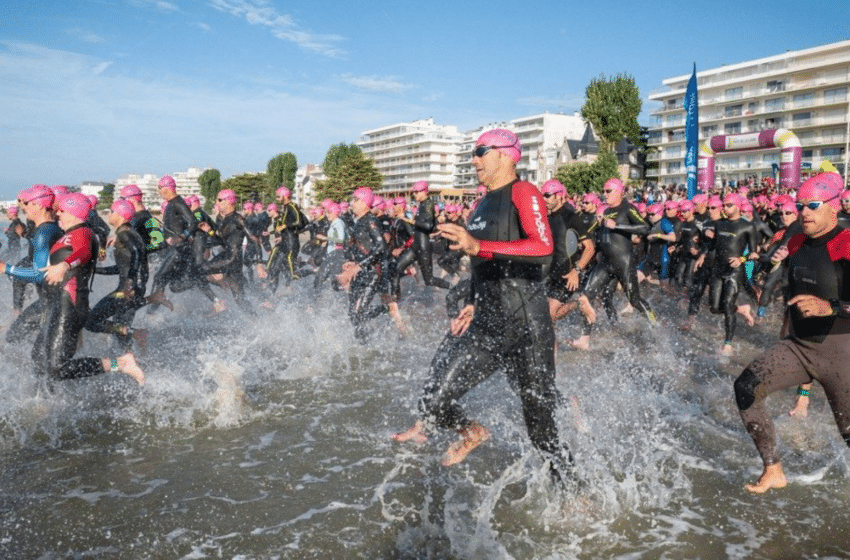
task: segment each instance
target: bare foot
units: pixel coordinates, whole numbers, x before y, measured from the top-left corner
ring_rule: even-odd
[[[460,431],[462,439],[451,444],[445,453],[441,462],[443,466],[450,466],[462,462],[468,455],[471,451],[490,438],[490,432],[484,427],[476,422],[472,422],[468,427]]]
[[[634,307],[629,303],[618,313],[622,315],[627,315],[633,313],[634,311]]]
[[[405,431],[394,435],[392,439],[398,442],[405,442],[410,441],[421,444],[428,440],[424,422],[418,420],[412,427]]]
[[[724,343],[724,344],[721,350],[721,354],[724,356],[731,356],[733,353],[732,344],[730,343]]]
[[[737,306],[736,313],[737,313],[743,316],[749,326],[755,326],[755,318],[752,312],[751,308],[752,307],[748,304]]]
[[[579,350],[589,350],[589,345],[590,335],[583,335],[570,343],[571,346]]]
[[[213,305],[213,314],[218,314],[222,312],[226,309],[226,305],[223,299],[216,299]]]
[[[170,310],[168,311],[173,311],[174,309],[173,303],[165,297],[163,291],[158,291],[150,294],[147,298],[147,303],[153,303],[165,306]]]
[[[405,336],[409,335],[411,332],[409,327],[400,314],[399,307],[397,302],[391,302],[387,304],[388,306],[388,313],[398,331]]]
[[[583,296],[579,296],[579,308],[581,312],[589,323],[594,323],[596,319],[596,313],[589,301],[587,297]]]
[[[127,375],[137,381],[140,386],[144,386],[146,381],[144,372],[141,369],[136,362],[132,353],[127,353],[117,358],[117,362],[119,371]]]
[[[274,310],[275,308],[274,304],[271,301],[267,300],[261,304],[261,307],[266,308],[264,309]]]
[[[790,412],[789,410],[789,415],[801,418],[807,417],[807,411],[809,403],[809,397],[803,396],[798,396],[795,406]]]
[[[780,463],[776,463],[765,467],[763,472],[756,484],[749,484],[744,486],[746,490],[753,493],[763,493],[772,488],[779,489],[787,486],[787,480]]]

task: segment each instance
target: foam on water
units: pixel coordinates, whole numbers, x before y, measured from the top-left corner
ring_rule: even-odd
[[[328,293],[311,302],[307,285],[296,284],[275,311],[246,319],[235,308],[211,319],[208,302],[193,292],[178,295],[176,312],[138,313],[136,326],[150,329],[149,353],[138,358],[149,380],[142,391],[121,374],[46,386],[29,373],[29,347],[2,348],[0,418],[0,551],[3,557],[56,557],[60,556],[186,558],[771,558],[793,549],[828,558],[850,555],[850,537],[846,537],[848,454],[817,388],[806,421],[787,417],[791,394],[772,396],[790,488],[766,497],[749,496],[740,488],[759,474],[759,460],[737,414],[730,385],[743,365],[715,358],[720,320],[704,317],[695,332],[684,336],[668,324],[651,329],[640,317],[624,317],[616,329],[601,320],[589,353],[558,351],[558,386],[565,399],[557,415],[562,438],[573,452],[582,482],[579,492],[563,494],[552,485],[547,467],[528,441],[519,403],[501,374],[494,375],[463,399],[469,414],[490,428],[494,437],[455,468],[443,468],[438,461],[455,434],[436,433],[423,445],[399,445],[389,438],[417,418],[415,408],[434,351],[447,326],[442,305],[402,307],[415,329],[401,340],[384,317],[376,322],[376,336],[365,346],[354,341],[341,294]],[[776,335],[739,326],[741,345],[750,357]],[[111,342],[104,336],[87,334],[79,355],[100,355]],[[570,317],[557,326],[560,340],[578,334],[578,319]],[[664,314],[675,313],[675,305],[657,297],[651,301]],[[9,297],[0,297],[0,313],[8,317]]]

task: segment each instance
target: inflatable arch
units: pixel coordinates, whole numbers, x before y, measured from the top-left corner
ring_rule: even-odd
[[[777,147],[781,149],[780,162],[780,176],[779,187],[795,189],[800,185],[801,171],[802,147],[798,138],[792,131],[785,129],[770,129],[755,133],[748,133],[733,135],[720,135],[714,136],[701,145],[698,160],[698,188],[706,194],[714,185],[715,179],[715,154],[722,152],[744,151]]]

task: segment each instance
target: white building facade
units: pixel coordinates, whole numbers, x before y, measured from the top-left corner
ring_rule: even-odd
[[[733,135],[775,128],[790,129],[800,140],[803,147],[802,167],[805,174],[808,169],[815,169],[824,161],[831,161],[846,178],[850,151],[850,40],[697,72],[700,144],[716,135]],[[690,74],[662,80],[666,91],[650,94],[649,99],[660,103],[661,107],[653,112],[649,128],[649,145],[657,148],[646,160],[658,162],[658,169],[647,169],[647,178],[662,184],[682,183],[686,182],[685,157],[685,116],[683,101]],[[772,176],[774,164],[779,164],[779,152],[775,149],[719,154],[715,161],[717,178],[729,181]]]
[[[120,196],[121,189],[128,184],[136,184],[141,189],[145,206],[152,210],[158,210],[162,202],[158,189],[158,183],[161,177],[153,174],[130,174],[116,180],[115,185],[115,197]],[[171,173],[177,186],[176,193],[182,197],[193,195],[198,195],[203,205],[204,197],[200,195],[200,186],[197,179],[207,168],[190,167],[185,171]]]

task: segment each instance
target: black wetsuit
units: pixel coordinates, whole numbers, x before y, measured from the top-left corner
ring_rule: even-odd
[[[17,217],[11,221],[5,232],[7,239],[6,251],[4,251],[2,260],[7,261],[18,259],[21,247],[21,239],[26,232],[27,228],[25,224]],[[19,229],[21,233],[18,233]]]
[[[413,245],[398,258],[397,265],[398,269],[405,270],[414,262],[418,265],[424,282],[426,286],[434,286],[445,289],[450,288],[450,284],[445,280],[433,276],[433,258],[430,234],[435,231],[436,221],[433,202],[427,199],[420,203],[414,221],[414,228],[415,232]]]
[[[678,242],[678,257],[674,275],[675,282],[679,287],[689,291],[693,283],[694,273],[693,267],[698,255],[699,238],[700,234],[697,222],[694,218],[689,221],[681,221]],[[696,249],[698,254],[693,254],[692,249]]]
[[[589,300],[593,300],[601,291],[604,299],[611,300],[613,291],[610,287],[614,280],[620,283],[626,296],[633,308],[645,315],[651,322],[655,322],[655,317],[649,305],[640,295],[637,279],[637,264],[633,256],[631,235],[645,235],[649,230],[649,226],[640,216],[636,208],[624,199],[618,206],[606,208],[602,218],[603,224],[598,227],[597,262],[590,274],[583,292]],[[616,222],[615,228],[606,228],[603,223],[610,219]],[[585,320],[584,334],[590,334],[592,325]]]
[[[274,229],[278,236],[277,242],[270,252],[266,266],[269,276],[269,284],[272,294],[277,290],[280,274],[284,275],[285,286],[289,286],[291,280],[299,278],[297,271],[297,257],[300,250],[299,232],[307,226],[306,218],[296,204],[291,201],[281,205],[278,216],[274,220]]]
[[[95,210],[90,210],[86,223],[86,224],[96,235],[101,250],[105,249],[107,240],[111,230],[109,226],[100,216]]]
[[[116,230],[113,251],[115,265],[107,267],[97,267],[94,271],[98,274],[120,276],[117,288],[99,301],[89,312],[85,327],[90,332],[110,333],[115,335],[124,351],[129,353],[132,343],[132,333],[131,326],[137,310],[146,304],[144,295],[145,287],[142,282],[148,267],[147,256],[143,240],[130,223],[125,223]]]
[[[244,311],[250,314],[255,313],[245,295],[246,278],[243,274],[242,247],[246,235],[243,217],[235,211],[225,217],[219,216],[216,221],[214,234],[211,238],[211,242],[222,247],[222,251],[199,267],[200,274],[205,275],[220,273],[224,275],[236,302]]]
[[[850,214],[842,211],[838,211],[838,226],[846,229],[850,229]]]
[[[724,315],[725,343],[730,343],[734,335],[736,324],[737,297],[744,281],[745,269],[744,264],[735,268],[729,265],[729,258],[741,259],[747,250],[751,253],[755,252],[757,245],[757,233],[752,223],[742,218],[731,220],[723,218],[715,223],[714,248],[715,256],[709,283],[709,300],[711,313]]]
[[[355,328],[355,335],[362,340],[368,333],[368,321],[388,311],[387,304],[372,305],[373,298],[381,289],[381,265],[385,262],[387,246],[378,222],[371,214],[367,213],[355,221],[350,244],[346,254],[347,260],[356,262],[361,268],[351,281],[349,289],[349,318]]]
[[[548,298],[554,299],[563,303],[567,301],[574,292],[567,289],[564,276],[573,270],[573,255],[568,254],[566,241],[567,231],[583,225],[574,212],[565,205],[549,215],[548,218],[553,239],[554,245],[552,261],[546,283],[546,293]]]
[[[498,189],[491,190],[479,202],[470,219],[468,232],[482,244],[478,256],[471,257],[472,277],[467,303],[475,306],[474,316],[468,329],[458,337],[448,334],[439,347],[432,361],[420,408],[428,422],[443,428],[461,430],[472,424],[459,404],[465,394],[499,369],[504,371],[521,401],[526,427],[532,443],[549,459],[556,476],[568,477],[572,468],[572,458],[567,447],[560,442],[555,417],[555,410],[559,397],[555,386],[554,333],[544,289],[553,247],[544,198],[531,183],[516,181]]]
[[[26,297],[27,288],[29,284],[27,282],[12,278],[13,310],[20,312],[23,310]],[[31,241],[35,231],[35,225],[33,221],[28,219],[26,223],[26,228],[24,236],[30,243],[27,255],[15,264],[15,267],[28,268],[33,266],[33,253],[34,249]]]
[[[401,292],[400,287],[401,279],[405,276],[407,268],[412,264],[413,256],[412,247],[414,243],[415,230],[412,224],[402,217],[394,219],[391,225],[389,235],[390,239],[389,246],[390,251],[402,249],[401,253],[397,257],[390,256],[387,276],[391,285],[390,289],[390,293],[395,300],[399,300]]]
[[[786,308],[786,320],[781,341],[747,366],[735,382],[735,396],[742,420],[753,439],[765,466],[778,462],[772,415],[765,405],[765,398],[771,393],[816,380],[821,384],[831,407],[839,431],[846,443],[850,446],[850,376],[846,367],[850,360],[850,282],[846,274],[850,268],[850,232],[837,226],[830,233],[814,239],[801,235],[794,236],[788,243],[789,255],[788,259],[789,279],[787,299],[797,295],[809,294],[831,302],[833,315],[825,317],[803,317],[796,305]]]

